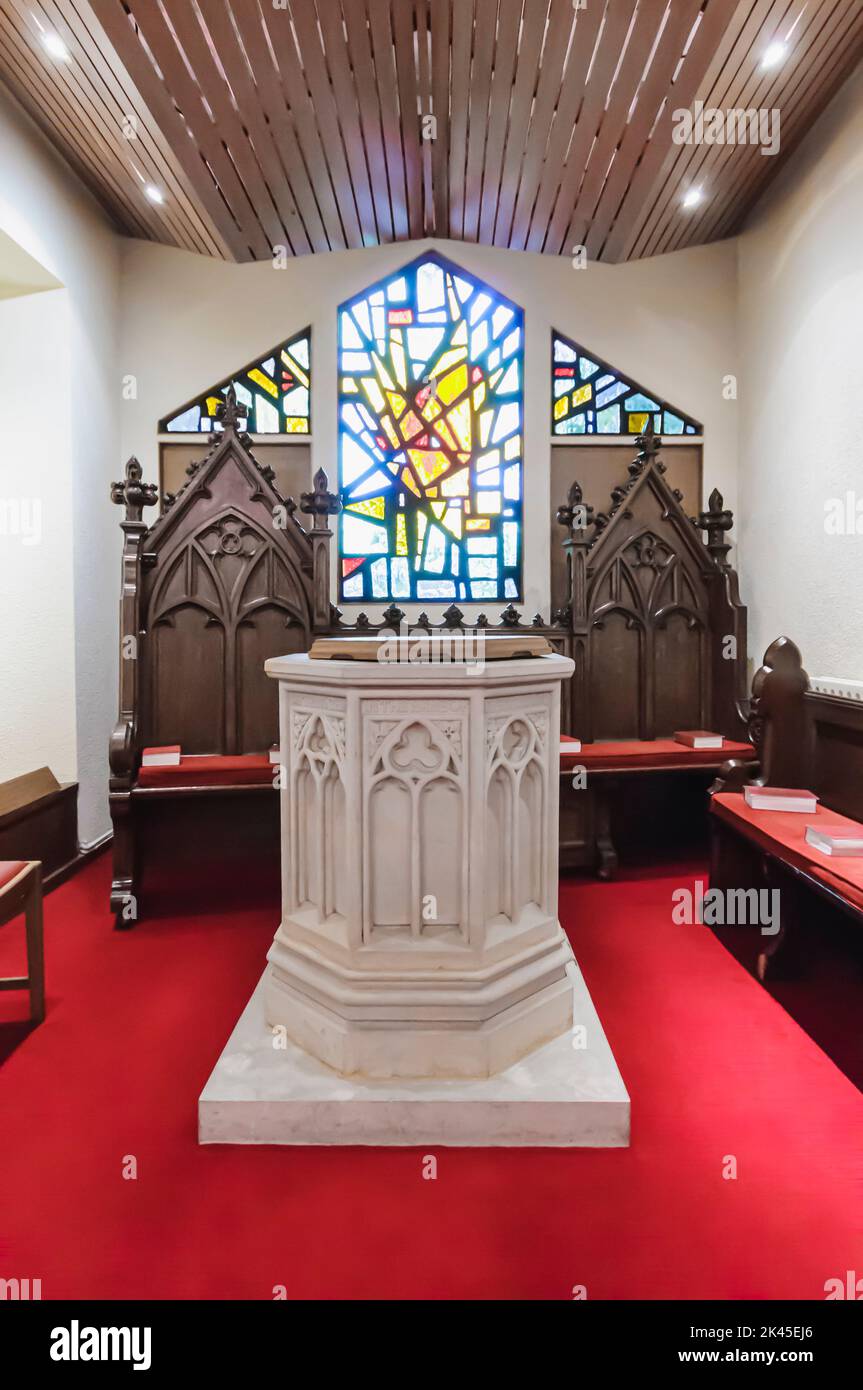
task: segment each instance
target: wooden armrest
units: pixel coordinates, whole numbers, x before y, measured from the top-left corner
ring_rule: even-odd
[[[718,770],[716,778],[708,790],[710,795],[720,792],[740,792],[746,785],[757,783],[762,779],[755,774],[760,772],[760,764],[756,762],[747,762],[737,759],[729,759],[722,764]]]

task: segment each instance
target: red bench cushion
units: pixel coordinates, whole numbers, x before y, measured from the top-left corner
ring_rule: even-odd
[[[731,758],[754,758],[754,750],[750,744],[725,740],[721,749],[695,749],[678,743],[672,739],[655,739],[657,740],[603,741],[583,744],[580,752],[571,755],[561,751],[561,764],[565,769],[580,764],[589,770],[621,765],[630,767],[635,771],[639,766],[674,767],[688,764],[715,765]],[[561,734],[561,743],[567,739]]]
[[[0,890],[6,887],[27,865],[27,861],[0,861]]]
[[[826,856],[808,844],[805,839],[806,827],[811,824],[825,824],[841,825],[859,834],[863,828],[861,824],[819,805],[813,814],[756,810],[747,805],[742,793],[717,793],[712,799],[711,809],[718,817],[746,835],[763,849],[790,863],[841,895],[863,911],[863,858]]]
[[[266,784],[272,783],[275,769],[270,763],[268,754],[228,755],[182,755],[178,766],[140,767],[137,785],[147,787],[164,787],[197,785],[226,786]]]

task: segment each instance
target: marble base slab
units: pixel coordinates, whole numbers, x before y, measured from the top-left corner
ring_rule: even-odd
[[[343,1077],[289,1043],[275,1049],[273,1034],[264,1019],[263,976],[240,1018],[199,1098],[199,1143],[293,1145],[627,1147],[630,1141],[630,1100],[581,973],[574,961],[569,967],[574,992],[574,1028],[493,1077],[468,1080],[370,1080]]]

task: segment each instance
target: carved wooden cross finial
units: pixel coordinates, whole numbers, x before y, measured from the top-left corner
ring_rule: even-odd
[[[558,508],[556,514],[556,519],[558,523],[572,531],[577,530],[585,530],[592,524],[594,512],[593,507],[583,503],[583,492],[580,484],[576,480],[570,487],[567,497],[567,502]]]
[[[222,423],[224,429],[232,429],[237,432],[238,425],[241,429],[248,415],[248,410],[245,405],[238,403],[234,386],[230,385],[226,391],[225,400],[216,407],[216,419]]]
[[[342,504],[338,495],[329,492],[327,476],[323,469],[319,469],[314,476],[313,482],[314,486],[312,491],[300,495],[300,507],[301,513],[312,515],[314,529],[326,528],[326,517],[340,512]]]
[[[112,483],[110,492],[111,502],[125,507],[124,523],[142,523],[143,507],[156,504],[158,492],[156,484],[142,482],[143,470],[138,460],[133,456],[128,461],[125,467],[125,481]]]
[[[725,508],[722,494],[715,487],[708,500],[708,508],[698,516],[696,523],[697,527],[706,532],[706,546],[717,566],[722,569],[728,567],[726,557],[732,545],[724,540],[725,534],[733,528],[733,512]]]
[[[639,458],[643,466],[651,463],[658,453],[661,446],[661,438],[654,431],[652,417],[648,422],[647,428],[636,437],[636,442],[639,452]]]

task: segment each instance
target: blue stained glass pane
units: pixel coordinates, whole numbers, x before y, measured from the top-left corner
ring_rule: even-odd
[[[600,408],[610,403],[616,399],[626,391],[629,387],[624,383],[616,383],[616,384],[597,394],[596,397],[596,406]]]
[[[593,376],[596,371],[599,370],[599,365],[588,358],[582,356],[580,360],[580,376],[585,380]]]
[[[625,410],[630,411],[640,412],[647,411],[652,411],[659,408],[658,402],[637,391],[624,402]]]
[[[598,433],[620,433],[620,406],[611,406],[597,412],[596,420]]]

